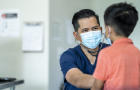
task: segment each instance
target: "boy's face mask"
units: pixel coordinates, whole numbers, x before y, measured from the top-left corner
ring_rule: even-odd
[[[92,31],[80,34],[82,40],[82,44],[88,48],[93,49],[94,49],[100,44],[102,35],[101,36],[101,31],[99,30],[95,31]]]

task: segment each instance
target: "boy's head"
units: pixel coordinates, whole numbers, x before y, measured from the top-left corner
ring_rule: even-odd
[[[104,15],[105,26],[109,26],[113,28],[114,31],[117,36],[121,36],[128,37],[133,31],[136,24],[138,20],[138,13],[135,7],[129,4],[125,3],[116,3],[118,4],[114,4],[108,7],[105,12]],[[111,31],[106,31],[109,32]]]

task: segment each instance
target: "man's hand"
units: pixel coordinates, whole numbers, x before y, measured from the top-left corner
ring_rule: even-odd
[[[66,80],[73,85],[78,88],[83,88],[87,89],[92,87],[93,85],[94,79],[92,75],[85,74],[82,72],[77,68],[73,68],[69,70],[66,75]]]

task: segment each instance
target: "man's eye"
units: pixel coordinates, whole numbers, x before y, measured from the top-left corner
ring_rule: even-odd
[[[96,27],[92,28],[93,31],[98,30],[98,29],[99,28]]]
[[[88,30],[87,29],[83,29],[82,32],[88,32]]]

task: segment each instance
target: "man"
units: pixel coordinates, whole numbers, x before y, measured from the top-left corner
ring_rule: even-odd
[[[118,4],[114,4],[107,8],[107,9],[105,12],[104,17],[106,29],[106,37],[109,37],[113,43],[112,46],[106,48],[101,51],[98,58],[97,66],[94,73],[94,77],[95,79],[92,90],[140,90],[140,52],[134,45],[131,39],[128,38],[129,36],[133,31],[136,24],[138,20],[138,13],[136,9],[132,5],[125,3],[116,3]]]
[[[64,77],[64,90],[88,90],[92,87],[93,83],[93,80],[92,75],[96,66],[97,59],[99,51],[104,48],[108,46],[107,44],[103,43],[101,43],[101,36],[102,28],[100,27],[99,20],[98,16],[96,15],[94,11],[87,9],[83,9],[78,12],[73,16],[72,23],[74,27],[75,31],[73,34],[76,40],[80,41],[80,45],[77,46],[73,48],[71,48],[67,50],[61,55],[60,62],[61,69],[63,73]]]

